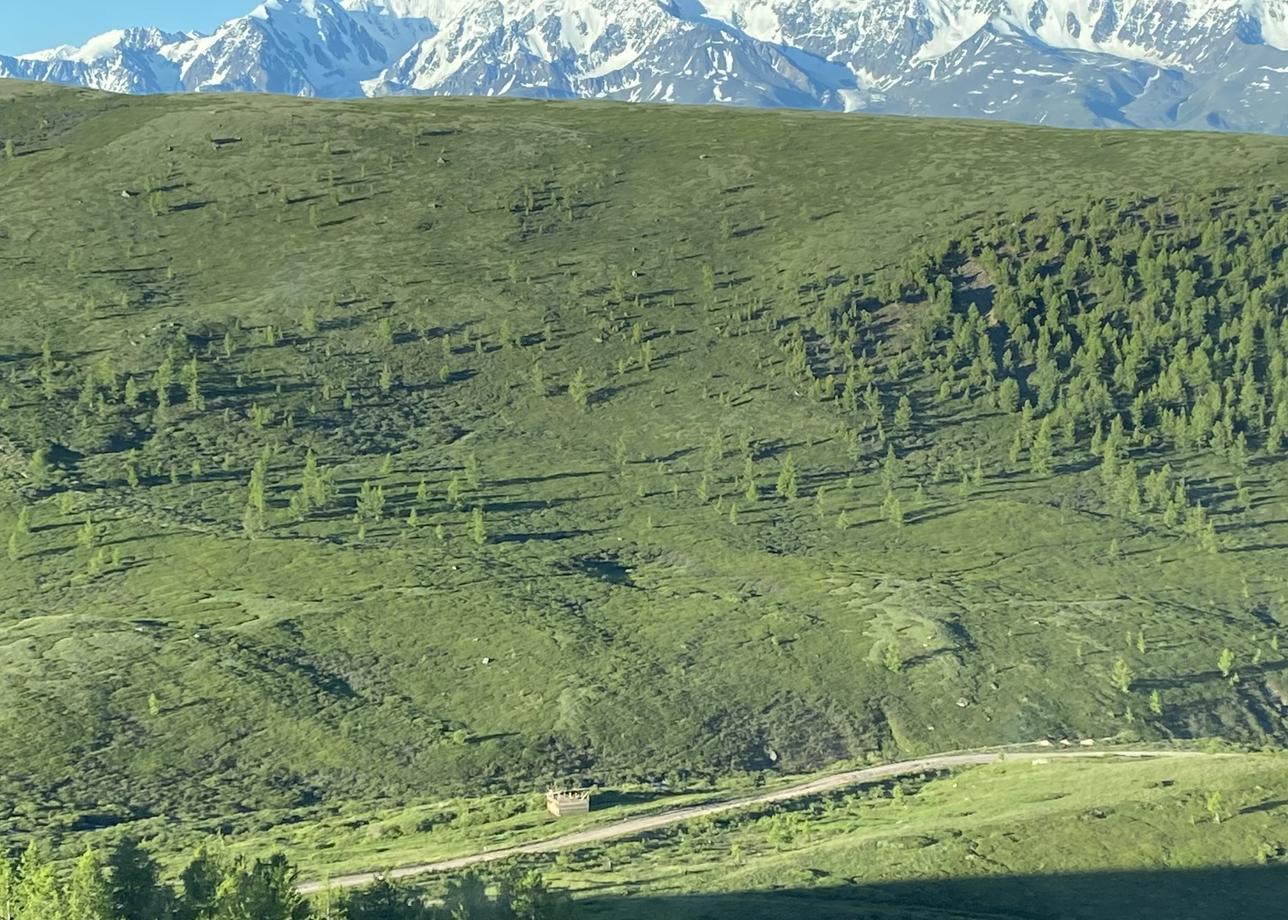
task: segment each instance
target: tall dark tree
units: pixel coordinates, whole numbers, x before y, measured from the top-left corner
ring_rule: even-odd
[[[275,854],[265,859],[257,859],[252,862],[236,861],[220,884],[216,896],[215,909],[209,920],[307,920],[310,914],[308,902],[295,889],[296,871],[282,854]]]
[[[380,878],[369,886],[351,893],[343,901],[341,911],[345,920],[427,920],[430,915],[422,899],[395,885],[385,878]]]
[[[106,859],[107,874],[114,911],[119,920],[156,920],[167,917],[172,906],[170,890],[161,883],[159,866],[149,853],[143,849],[138,840],[126,837],[110,851]]]

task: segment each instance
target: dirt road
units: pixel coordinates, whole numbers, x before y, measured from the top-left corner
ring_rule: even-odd
[[[303,883],[297,887],[303,893],[313,893],[328,888],[348,888],[367,884],[382,876],[394,879],[454,870],[524,854],[540,854],[616,838],[629,837],[696,818],[753,806],[800,798],[904,775],[1009,761],[1071,759],[1220,756],[1186,751],[1107,750],[1099,750],[960,753],[937,755],[838,773],[775,790],[724,801],[677,808],[569,832],[552,838],[393,869],[387,872],[371,871],[341,876],[325,881]]]

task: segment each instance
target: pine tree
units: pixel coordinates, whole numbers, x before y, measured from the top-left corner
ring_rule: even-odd
[[[911,403],[907,394],[903,394],[898,403],[894,417],[894,426],[896,431],[901,434],[906,434],[910,432],[912,423],[913,415]]]
[[[116,845],[106,858],[107,872],[115,915],[120,920],[154,920],[167,915],[170,905],[169,889],[160,882],[160,871],[156,862],[134,839],[126,838]]]
[[[893,445],[888,445],[881,475],[881,483],[886,492],[892,491],[898,486],[903,474],[903,466],[895,453]]]
[[[905,522],[905,518],[901,501],[894,492],[887,492],[882,507],[883,514],[887,521],[897,527],[902,527]]]
[[[1219,824],[1222,818],[1221,810],[1222,804],[1222,797],[1219,791],[1214,791],[1209,793],[1205,800],[1205,807],[1207,811],[1212,818],[1213,822]]]
[[[356,501],[355,520],[362,522],[370,521],[378,523],[384,519],[385,497],[382,485],[378,484],[373,485],[370,481],[364,481],[361,487]]]
[[[393,884],[387,878],[381,877],[369,885],[346,895],[341,906],[341,914],[345,920],[427,920],[428,915],[422,900],[413,893]]]
[[[218,920],[305,920],[309,915],[309,904],[295,889],[295,870],[280,853],[265,859],[257,859],[252,863],[236,862],[227,871],[217,890],[213,915]]]
[[[484,513],[481,506],[475,506],[472,512],[470,529],[471,537],[475,543],[481,546],[487,542],[487,533],[484,518]]]
[[[91,517],[87,514],[82,525],[78,530],[77,535],[77,543],[83,547],[89,548],[93,546],[97,533],[97,531]]]
[[[223,851],[214,849],[211,845],[202,844],[180,874],[182,914],[179,920],[206,920],[213,917],[220,883],[228,871],[226,855]]]
[[[251,477],[248,486],[248,495],[247,504],[261,515],[265,513],[267,509],[266,490],[267,458],[262,454],[252,469]]]
[[[1122,658],[1118,658],[1114,664],[1111,676],[1111,684],[1122,693],[1128,693],[1132,682],[1132,675],[1129,667],[1126,661]]]
[[[67,920],[115,920],[112,893],[106,879],[106,863],[98,852],[91,848],[86,850],[75,865],[67,887]]]
[[[153,382],[156,393],[157,406],[159,410],[166,410],[170,404],[170,388],[173,382],[173,361],[168,355],[158,367],[153,378]]]
[[[40,488],[47,484],[50,478],[52,469],[49,459],[49,450],[45,447],[39,447],[32,455],[27,468],[27,478],[33,486]]]
[[[14,900],[16,905],[16,920],[66,920],[66,906],[58,884],[54,865],[45,859],[33,840],[21,856]]]
[[[571,900],[565,892],[550,890],[539,871],[534,869],[524,870],[517,867],[501,878],[497,898],[498,912],[515,920],[563,920],[572,916]]]
[[[5,854],[0,853],[0,920],[16,920],[17,903],[16,903],[18,879],[13,865]]]
[[[996,393],[996,401],[998,408],[1004,411],[1013,413],[1019,408],[1020,394],[1018,383],[1014,378],[1008,377],[1001,382]]]
[[[590,389],[584,369],[578,368],[568,386],[568,393],[578,407],[584,410],[588,407]]]
[[[779,497],[789,500],[796,500],[798,493],[798,477],[796,467],[792,453],[789,451],[785,456],[776,485],[776,493]]]
[[[1042,421],[1030,447],[1029,459],[1032,473],[1036,476],[1045,477],[1051,475],[1052,447],[1052,417],[1048,414]]]
[[[197,358],[194,354],[184,369],[182,376],[187,389],[187,400],[191,406],[199,411],[204,408],[204,401],[201,394],[200,381],[200,371]]]
[[[493,911],[493,906],[487,896],[485,882],[475,871],[468,871],[463,874],[448,881],[443,898],[444,906],[448,917],[466,919],[478,917],[488,917]]]
[[[248,503],[244,510],[241,524],[243,531],[248,538],[254,539],[263,533],[265,526],[265,515],[252,504]]]

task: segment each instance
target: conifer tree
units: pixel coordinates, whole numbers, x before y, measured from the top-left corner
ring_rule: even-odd
[[[887,521],[893,524],[897,527],[902,527],[905,521],[903,509],[901,501],[897,495],[893,492],[887,492],[882,505],[882,511]]]
[[[1130,668],[1127,663],[1123,658],[1118,658],[1114,664],[1111,676],[1111,684],[1122,693],[1128,693],[1132,680],[1132,676]]]
[[[197,357],[194,353],[184,370],[182,376],[187,389],[187,401],[195,409],[199,411],[204,408],[204,401],[201,393],[200,380],[200,370]]]
[[[798,493],[798,477],[796,467],[792,453],[789,451],[784,458],[776,485],[776,493],[779,497],[789,500],[796,500]]]
[[[15,920],[67,920],[66,907],[57,879],[54,865],[43,857],[34,840],[25,850],[20,860],[14,901],[16,905]]]
[[[67,920],[115,920],[112,893],[106,879],[106,863],[98,852],[90,847],[76,862],[67,887]]]
[[[1052,417],[1049,415],[1044,417],[1031,444],[1029,457],[1031,470],[1035,476],[1045,477],[1051,475],[1052,447]]]
[[[565,892],[550,890],[539,871],[531,869],[525,871],[516,867],[501,878],[497,899],[499,912],[516,920],[564,920],[571,917],[571,901]]]
[[[391,883],[387,878],[381,877],[366,887],[352,892],[345,897],[341,906],[341,913],[345,920],[427,920],[428,914],[422,900],[407,890]],[[461,917],[474,916],[461,913]]]
[[[221,882],[216,893],[214,916],[217,920],[306,920],[309,915],[309,904],[295,889],[295,870],[280,853],[264,859],[257,859],[250,863],[239,861],[234,863]]]
[[[27,477],[31,484],[39,489],[49,482],[52,468],[49,459],[49,449],[41,446],[34,451],[27,467]]]
[[[213,916],[220,884],[228,869],[227,861],[222,852],[206,843],[199,847],[186,867],[180,872],[181,906],[179,920],[204,920]]]
[[[895,430],[901,434],[907,434],[911,429],[913,414],[911,402],[907,394],[903,394],[898,403],[894,417],[894,422]]]
[[[370,521],[378,523],[383,520],[385,507],[385,497],[382,485],[364,481],[361,487],[356,501],[355,520],[362,522]]]
[[[153,378],[153,382],[156,393],[157,406],[159,410],[164,410],[170,406],[170,390],[173,380],[173,360],[168,354],[158,367]]]
[[[160,882],[160,869],[155,861],[133,838],[126,838],[116,845],[106,858],[107,872],[115,916],[121,920],[155,920],[166,916],[170,907],[169,889]]]
[[[16,920],[18,876],[13,865],[6,855],[0,852],[0,920]]]
[[[248,495],[247,504],[261,515],[265,513],[267,509],[266,491],[267,459],[262,454],[253,467],[248,486]]]
[[[578,368],[568,386],[568,393],[578,407],[585,411],[588,405],[590,390],[586,375],[583,369]]]

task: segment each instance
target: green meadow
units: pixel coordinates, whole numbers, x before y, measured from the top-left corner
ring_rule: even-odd
[[[488,99],[316,101],[244,96],[126,97],[0,81],[0,786],[0,834],[17,849],[34,836],[63,856],[132,833],[171,855],[210,835],[284,848],[307,868],[375,868],[413,857],[389,838],[440,834],[425,855],[545,832],[537,794],[553,782],[698,797],[847,763],[1046,739],[1277,747],[1284,739],[1288,396],[1287,143],[1271,137],[1059,130],[934,120]],[[591,916],[709,916],[720,893],[799,889],[825,899],[847,884],[1273,862],[1282,856],[1282,794],[1279,762],[1255,756],[1208,764],[1006,765],[918,783],[899,802],[865,791],[567,858],[547,877],[574,888]],[[1215,790],[1235,811],[1218,823],[1198,800]],[[1067,850],[1032,846],[1058,820]],[[785,909],[752,893],[740,911]]]

